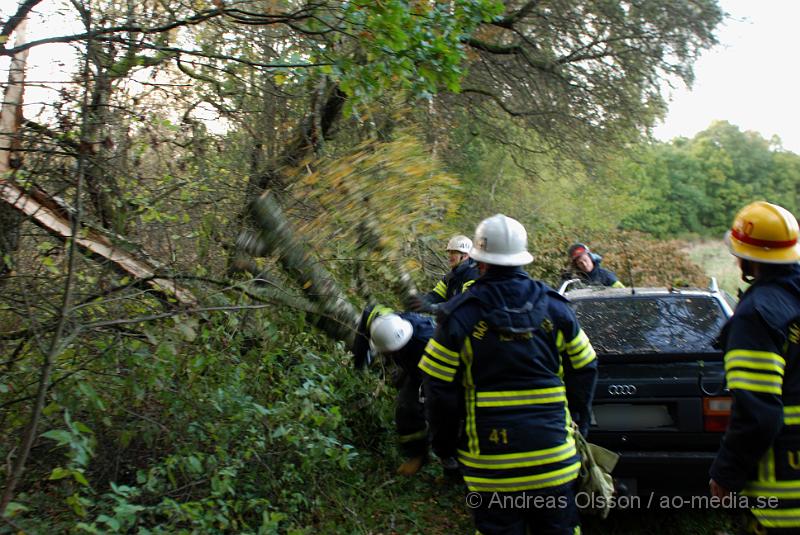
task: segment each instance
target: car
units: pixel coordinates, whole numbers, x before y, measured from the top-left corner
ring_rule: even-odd
[[[639,288],[575,287],[577,281],[565,282],[558,291],[571,302],[581,325],[597,352],[599,372],[592,410],[589,441],[619,453],[620,458],[613,475],[632,493],[691,494],[699,487],[707,489],[708,471],[730,417],[731,398],[725,386],[723,356],[717,342],[720,331],[735,307],[735,300],[712,280],[709,288]]]

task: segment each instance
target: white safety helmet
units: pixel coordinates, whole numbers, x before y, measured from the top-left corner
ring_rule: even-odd
[[[527,233],[523,225],[516,220],[501,214],[497,214],[482,221],[476,228],[474,244],[468,255],[476,261],[499,266],[523,266],[533,261],[533,257],[527,250]]]
[[[471,240],[466,236],[462,235],[452,236],[447,245],[446,251],[455,251],[463,253],[469,253],[473,245]]]
[[[388,314],[374,319],[370,328],[370,348],[375,353],[391,353],[397,351],[405,346],[411,338],[413,333],[413,328],[410,322],[402,318],[396,314]]]

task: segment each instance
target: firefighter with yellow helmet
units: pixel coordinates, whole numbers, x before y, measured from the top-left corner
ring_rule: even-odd
[[[534,259],[527,249],[527,234],[521,223],[500,213],[479,223],[470,256],[477,261],[481,275],[470,288],[441,307],[436,334],[428,343],[420,363],[426,395],[426,408],[434,450],[440,458],[457,454],[463,476],[470,493],[467,498],[477,530],[483,534],[524,534],[528,528],[536,533],[569,534],[577,533],[579,524],[573,486],[581,464],[575,445],[573,422],[586,434],[590,420],[590,409],[597,373],[596,354],[566,300],[545,284],[530,277],[522,268]]]
[[[746,528],[748,533],[800,533],[800,264],[800,250],[797,219],[787,210],[777,205],[759,201],[747,205],[738,212],[725,239],[731,253],[737,258],[743,280],[750,284],[722,332],[726,380],[733,399],[731,419],[710,472],[710,492],[723,499],[735,491],[749,497],[750,514]]]

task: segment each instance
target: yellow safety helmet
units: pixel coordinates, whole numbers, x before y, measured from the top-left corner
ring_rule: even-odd
[[[798,242],[798,221],[789,211],[777,205],[762,201],[756,201],[742,208],[737,214],[733,222],[731,230],[726,233],[725,240],[731,253],[740,258],[753,261],[772,264],[790,264],[800,261],[800,246]]]

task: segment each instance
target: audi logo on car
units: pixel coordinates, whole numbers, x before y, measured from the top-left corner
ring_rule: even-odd
[[[636,394],[637,390],[636,385],[623,384],[625,385],[617,384],[612,384],[607,388],[608,393],[615,396],[628,396]]]

